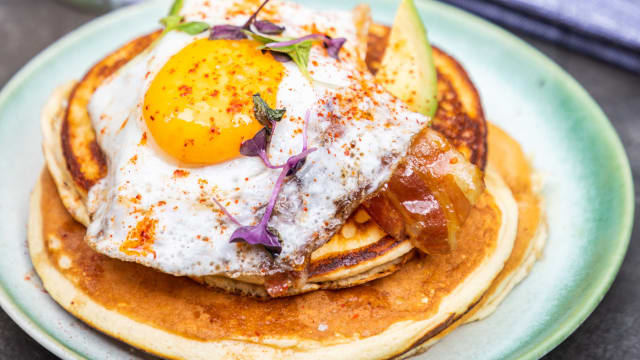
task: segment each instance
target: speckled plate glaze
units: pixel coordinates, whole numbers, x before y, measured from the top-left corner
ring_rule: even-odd
[[[498,124],[519,140],[537,168],[545,177],[544,195],[546,199],[550,236],[544,255],[527,279],[514,290],[494,314],[485,320],[461,327],[419,358],[434,359],[538,359],[567,337],[592,311],[607,291],[623,259],[629,240],[633,216],[633,187],[628,161],[618,137],[600,108],[578,83],[549,59],[509,33],[476,17],[446,5],[425,1],[418,3],[418,8],[429,30],[432,41],[460,60],[480,91],[488,119]],[[95,20],[61,39],[28,63],[6,86],[0,94],[0,247],[0,303],[5,311],[35,339],[55,354],[65,359],[82,358],[144,358],[149,357],[91,329],[65,312],[44,292],[33,271],[26,248],[26,230],[29,194],[43,165],[40,142],[39,115],[44,102],[55,86],[82,75],[95,61],[133,37],[153,30],[168,8],[168,2],[147,2],[141,5],[126,8]],[[377,21],[391,23],[398,3],[388,0],[369,0]],[[323,0],[323,8],[349,9],[359,0]],[[311,6],[318,6],[318,1],[301,1]]]

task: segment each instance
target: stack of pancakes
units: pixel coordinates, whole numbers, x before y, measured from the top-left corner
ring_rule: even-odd
[[[133,40],[95,65],[81,81],[58,88],[43,111],[44,151],[47,165],[32,196],[29,230],[29,246],[34,265],[50,295],[68,311],[99,330],[152,353],[171,358],[317,358],[402,358],[421,352],[458,325],[488,316],[506,295],[526,275],[540,253],[546,236],[538,183],[518,143],[501,130],[485,121],[479,95],[460,63],[436,47],[432,48],[438,76],[438,108],[431,127],[441,133],[471,162],[485,171],[486,188],[458,233],[456,249],[445,255],[423,255],[407,240],[398,240],[386,234],[363,208],[357,209],[334,237],[310,255],[305,285],[281,298],[268,298],[264,278],[211,275],[191,279],[164,274],[137,264],[120,261],[94,252],[83,240],[89,217],[85,203],[88,190],[107,173],[107,164],[97,142],[87,110],[90,97],[103,81],[152,43],[158,32]],[[386,48],[390,28],[374,23],[368,34],[367,66],[375,73]]]

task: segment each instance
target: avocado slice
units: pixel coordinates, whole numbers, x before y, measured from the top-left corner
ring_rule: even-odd
[[[437,80],[431,46],[428,39],[426,29],[421,20],[413,0],[402,0],[397,12],[391,31],[387,48],[381,62],[380,68],[376,75],[376,80],[382,84],[385,89],[398,98],[408,104],[411,110],[432,117],[437,107]]]

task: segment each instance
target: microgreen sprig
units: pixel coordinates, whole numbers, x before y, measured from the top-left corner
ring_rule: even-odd
[[[160,20],[160,23],[165,27],[161,35],[163,35],[170,31],[175,30],[184,32],[191,35],[195,35],[203,32],[209,29],[209,25],[204,22],[195,21],[191,22],[183,22],[184,18],[183,16],[179,15],[183,5],[183,0],[175,0],[171,7],[168,15]]]
[[[266,133],[267,133],[266,126],[250,140],[246,141],[242,144],[241,151],[243,147],[250,148],[244,144],[251,143],[251,152],[247,151],[244,154],[248,156],[259,156],[267,167],[271,169],[281,169],[280,174],[272,191],[272,193],[261,220],[257,225],[243,226],[226,210],[224,206],[215,199],[213,200],[221,209],[226,216],[239,227],[232,234],[230,238],[230,242],[245,242],[252,245],[261,244],[273,256],[280,254],[282,250],[282,241],[276,229],[268,226],[278,196],[284,184],[286,177],[294,175],[304,164],[308,155],[317,149],[308,147],[307,129],[310,115],[310,111],[307,111],[304,118],[303,137],[303,146],[301,152],[288,158],[284,164],[280,165],[273,165],[268,159],[266,149],[268,145]],[[275,121],[272,122],[272,130],[275,126]],[[254,103],[256,98],[254,95]]]
[[[258,48],[260,49],[287,55],[290,59],[294,61],[306,78],[311,81],[311,77],[308,71],[308,66],[310,51],[314,42],[321,41],[330,56],[339,61],[339,51],[347,40],[344,38],[332,38],[324,34],[312,34],[297,38],[286,38],[269,36],[264,34],[258,34],[245,31],[245,33],[255,40],[264,43]]]
[[[266,20],[256,20],[259,13],[270,0],[265,0],[260,6],[249,18],[242,26],[228,25],[218,25],[213,27],[209,39],[214,40],[231,40],[252,39],[262,43],[259,49],[271,52],[276,60],[283,62],[290,61],[294,61],[302,73],[308,80],[313,81],[308,70],[308,65],[311,48],[314,42],[321,41],[330,56],[339,60],[339,51],[347,40],[344,38],[332,38],[324,34],[312,34],[298,38],[283,37],[279,36],[284,32],[285,28]]]
[[[260,26],[270,29],[274,27],[281,28],[276,25],[268,21],[256,21],[257,16],[258,14],[270,0],[265,0],[258,8],[248,19],[242,26],[228,25],[217,25],[213,27],[209,39],[212,40],[218,40],[222,39],[229,40],[239,40],[248,38],[244,31],[249,31],[254,23],[259,23]],[[280,33],[284,31],[284,27]]]

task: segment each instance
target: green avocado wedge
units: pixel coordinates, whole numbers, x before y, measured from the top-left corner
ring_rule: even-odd
[[[402,0],[397,11],[390,35],[387,50],[382,59],[380,69],[376,75],[376,79],[393,95],[407,103],[412,111],[418,112],[428,116],[433,116],[437,107],[436,93],[437,89],[437,80],[431,46],[428,39],[426,29],[418,13],[413,0]]]

